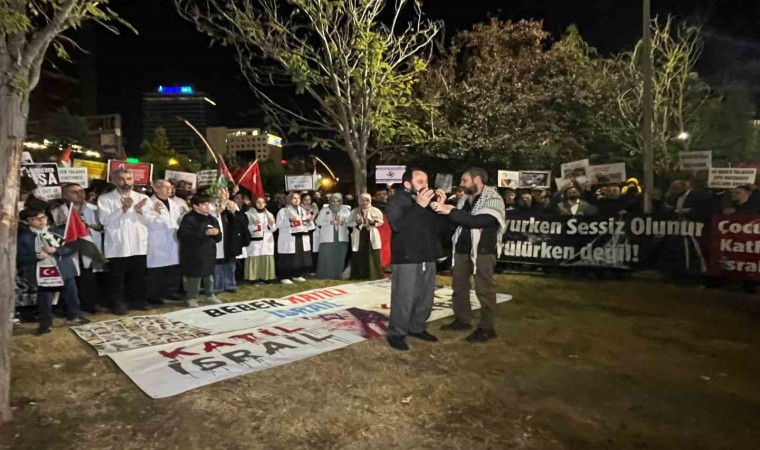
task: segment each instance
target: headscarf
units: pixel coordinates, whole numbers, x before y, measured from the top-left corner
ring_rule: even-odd
[[[360,193],[360,198],[365,198],[369,199],[369,203],[365,206],[360,203],[360,208],[364,211],[366,211],[372,208],[372,197],[370,194],[366,193],[362,193],[361,195]]]
[[[340,208],[341,208],[343,200],[343,198],[342,194],[338,193],[334,193],[329,196],[328,202],[330,210],[334,213],[337,213]],[[341,201],[341,205],[337,206],[339,207],[334,207],[332,201],[333,199],[337,199]]]
[[[253,198],[252,203],[253,209],[260,213],[262,213],[267,210],[266,209],[266,197],[263,195],[258,195]],[[260,210],[256,207],[256,203],[258,199],[263,199],[265,204],[264,208]]]

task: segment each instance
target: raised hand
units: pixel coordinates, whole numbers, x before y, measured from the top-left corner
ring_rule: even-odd
[[[133,203],[134,202],[131,196],[121,197],[122,210],[125,212],[129,210]]]
[[[136,206],[135,204],[135,212],[138,214],[142,215],[142,209],[147,202],[148,200],[148,198],[144,198],[144,199],[140,201]]]
[[[435,196],[435,192],[431,189],[427,189],[420,192],[418,192],[416,201],[418,205],[424,208],[428,207]]]

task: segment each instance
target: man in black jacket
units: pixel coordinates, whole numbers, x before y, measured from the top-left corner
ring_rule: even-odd
[[[435,343],[438,339],[426,331],[426,323],[432,310],[435,287],[436,266],[435,261],[441,254],[438,224],[440,220],[429,206],[435,197],[435,192],[428,187],[428,176],[423,170],[409,168],[402,177],[404,189],[397,191],[395,195],[389,199],[385,212],[393,233],[391,246],[392,272],[390,331],[388,337],[389,345],[398,350],[409,350],[404,338],[409,336]]]
[[[457,206],[441,204],[436,205],[436,211],[447,216],[451,222],[458,226],[454,236],[454,256],[452,276],[452,297],[455,319],[452,323],[442,327],[443,330],[465,331],[471,329],[470,277],[474,277],[476,294],[481,306],[480,322],[478,328],[465,339],[469,342],[484,342],[496,337],[494,323],[496,300],[496,294],[493,278],[497,257],[497,250],[501,243],[501,237],[505,228],[505,204],[495,188],[484,185],[488,182],[487,172],[480,168],[471,168],[462,175],[460,184],[467,196],[461,200]]]

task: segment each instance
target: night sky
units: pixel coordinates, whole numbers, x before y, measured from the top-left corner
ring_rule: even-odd
[[[112,7],[137,28],[140,34],[136,36],[125,30],[119,37],[100,29],[84,36],[83,47],[93,52],[97,69],[99,113],[122,113],[128,150],[138,148],[140,135],[141,93],[153,90],[160,84],[189,84],[209,94],[217,103],[221,125],[230,126],[263,126],[256,101],[249,92],[230,50],[217,46],[209,48],[209,39],[194,30],[194,26],[180,19],[171,0],[132,0],[113,2]],[[431,18],[444,20],[447,36],[494,15],[506,19],[536,18],[543,19],[547,30],[558,36],[571,23],[575,22],[585,40],[605,54],[631,48],[641,34],[641,2],[626,0],[505,1],[473,0],[462,2],[425,0],[424,10]],[[652,0],[654,14],[669,13],[704,24],[707,48],[700,69],[702,75],[717,83],[735,79],[760,80],[760,70],[756,61],[760,60],[760,2],[747,0],[698,1],[676,0],[664,1]]]

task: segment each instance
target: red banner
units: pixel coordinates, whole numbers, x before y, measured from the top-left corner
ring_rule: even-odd
[[[114,170],[121,168],[125,168],[133,173],[134,181],[134,185],[147,185],[151,184],[152,178],[153,165],[148,163],[140,163],[134,164],[119,160],[109,160],[108,163],[107,181],[111,182],[110,175]]]
[[[710,274],[714,276],[720,276],[733,279],[745,279],[760,280],[760,216],[754,215],[722,215],[716,216],[713,220],[710,259]]]

